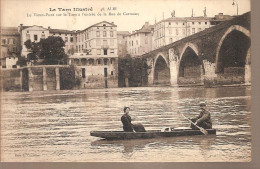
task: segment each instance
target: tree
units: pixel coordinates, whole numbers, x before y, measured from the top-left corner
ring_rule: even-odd
[[[49,37],[45,39],[41,39],[40,42],[31,42],[31,40],[27,40],[24,44],[25,44],[26,48],[30,50],[30,52],[28,55],[28,59],[29,61],[33,61],[35,63],[47,65],[64,64],[66,63],[67,57],[67,56],[64,49],[65,43],[61,37],[59,37],[49,36]],[[40,62],[39,63],[39,59],[41,59],[44,61]]]
[[[17,60],[16,65],[20,65],[18,66],[22,67],[27,65],[27,59],[25,57],[19,56],[18,58],[18,62]]]
[[[125,86],[124,81],[125,78],[128,78],[130,87],[131,86],[139,86],[146,85],[148,80],[148,76],[151,68],[151,66],[148,66],[146,58],[134,57],[128,54],[123,58],[119,58],[118,68],[119,72],[119,86]]]

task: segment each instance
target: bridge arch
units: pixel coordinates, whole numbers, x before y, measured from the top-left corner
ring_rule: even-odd
[[[201,83],[201,75],[205,73],[204,67],[202,62],[200,58],[198,56],[198,47],[195,45],[191,43],[186,43],[182,51],[180,56],[180,60],[178,70],[178,82],[179,84],[188,83],[193,83],[191,84],[197,83]]]
[[[153,72],[154,80],[154,84],[167,85],[171,84],[170,83],[170,71],[169,64],[167,59],[163,53],[159,53],[155,58],[153,68],[154,66]]]
[[[216,72],[220,81],[231,81],[231,83],[238,83],[245,82],[245,78],[249,72],[248,73],[246,67],[251,66],[250,61],[251,56],[250,55],[250,45],[251,47],[250,38],[250,31],[243,27],[238,25],[232,25],[234,26],[229,27],[222,37],[218,45],[216,52]]]

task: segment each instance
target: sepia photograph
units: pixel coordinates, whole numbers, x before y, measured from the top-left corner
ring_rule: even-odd
[[[109,1],[79,0],[74,1],[60,0],[8,0],[1,0],[1,46],[0,69],[0,130],[0,162],[7,162],[252,162],[252,129],[251,48],[251,0],[113,0]]]

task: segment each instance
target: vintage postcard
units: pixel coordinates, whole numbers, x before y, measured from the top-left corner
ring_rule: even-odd
[[[0,60],[1,90],[1,131],[1,140],[0,162],[7,162],[250,162],[252,158],[252,131],[251,94],[251,5],[249,0],[125,0],[104,1],[84,0],[69,1],[64,0],[1,0],[1,56]]]

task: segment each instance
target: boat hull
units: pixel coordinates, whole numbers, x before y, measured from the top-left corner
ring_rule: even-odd
[[[184,129],[178,129],[167,132],[163,132],[159,130],[149,130],[145,132],[133,132],[115,131],[91,131],[90,134],[92,136],[101,138],[109,140],[120,140],[139,139],[157,138],[160,137],[174,137],[185,136],[200,135],[204,135],[200,130]],[[214,135],[216,134],[216,130],[214,129],[207,129],[208,134],[210,135]]]

